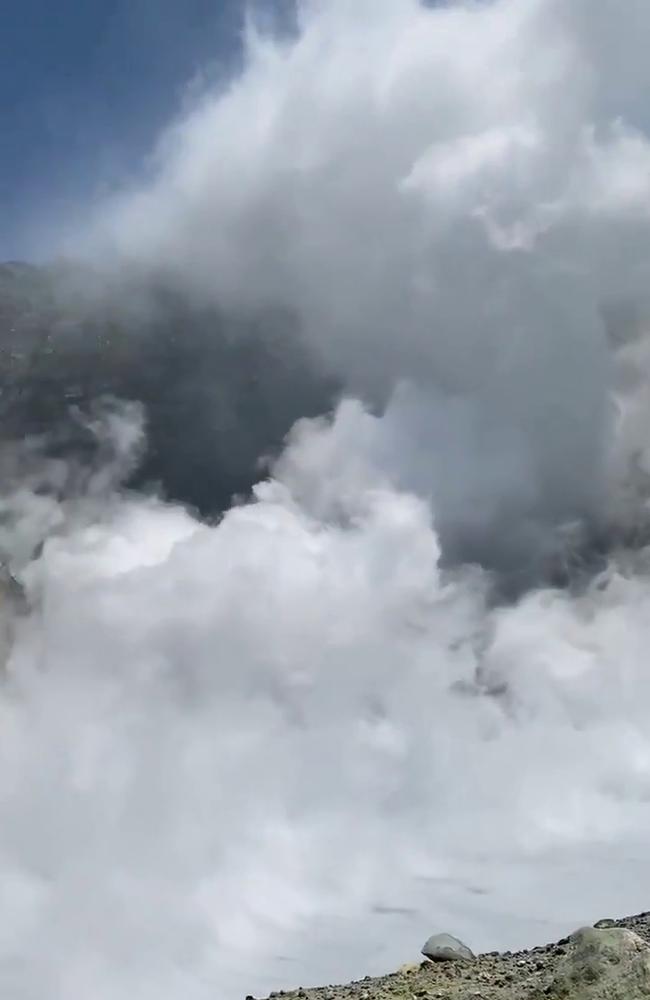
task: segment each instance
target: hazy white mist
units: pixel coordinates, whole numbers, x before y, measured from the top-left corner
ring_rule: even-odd
[[[161,138],[151,180],[112,199],[71,243],[107,270],[126,266],[164,272],[194,298],[233,310],[285,307],[295,316],[320,366],[343,380],[347,393],[332,419],[300,422],[254,497],[209,526],[173,504],[119,491],[119,482],[141,437],[138,409],[116,410],[98,422],[108,462],[90,475],[82,499],[54,501],[39,490],[39,478],[63,474],[57,465],[11,466],[3,496],[0,541],[34,604],[20,619],[0,703],[0,994],[14,999],[211,1000],[382,971],[415,957],[427,934],[446,929],[478,949],[533,944],[610,913],[647,909],[647,833],[650,822],[650,674],[647,669],[650,553],[643,547],[648,493],[650,190],[648,6],[643,0],[501,0],[424,8],[413,0],[322,0],[302,5],[298,38],[275,40],[250,29],[245,70],[225,92],[208,94]],[[515,602],[495,604],[488,566],[529,567],[596,526],[611,539],[607,564],[572,588],[531,587]]]

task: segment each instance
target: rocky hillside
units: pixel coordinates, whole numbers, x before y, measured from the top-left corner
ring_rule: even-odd
[[[21,440],[27,435],[46,435],[49,452],[63,455],[94,447],[86,418],[101,397],[114,397],[143,404],[148,444],[130,484],[140,487],[150,484],[171,498],[187,503],[210,515],[229,505],[232,495],[246,492],[259,477],[258,457],[275,452],[296,418],[324,413],[331,407],[335,389],[333,383],[315,372],[290,316],[269,306],[262,315],[231,315],[192,300],[162,277],[135,275],[99,276],[88,269],[63,265],[42,268],[13,262],[0,266],[0,441]]]
[[[592,928],[581,928],[570,936],[555,943],[520,952],[491,953],[473,957],[467,948],[426,948],[434,957],[382,977],[365,979],[343,986],[331,986],[270,994],[285,1000],[639,1000],[650,997],[650,912],[619,920],[601,920]]]

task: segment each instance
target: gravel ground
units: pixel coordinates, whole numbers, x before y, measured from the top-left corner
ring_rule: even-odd
[[[572,937],[524,951],[482,954],[473,961],[428,962],[407,966],[392,974],[376,978],[367,977],[352,984],[272,993],[271,998],[281,997],[285,1000],[448,1000],[551,1000],[555,997],[607,997],[616,1000],[620,997],[650,996],[650,979],[646,991],[645,981],[631,989],[608,980],[606,985],[598,985],[600,970],[592,964],[586,975],[587,982],[568,988],[566,984],[566,970],[572,970],[575,949]],[[632,931],[650,945],[650,912],[620,919],[599,921],[594,927],[604,930],[596,938],[608,943],[606,928],[624,928]],[[616,955],[608,967],[623,969],[625,961]],[[643,960],[650,971],[650,950]],[[622,937],[614,934],[614,941]]]

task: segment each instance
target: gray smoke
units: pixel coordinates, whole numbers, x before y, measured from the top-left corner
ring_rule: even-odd
[[[153,180],[114,199],[100,215],[91,237],[76,238],[109,267],[126,260],[140,268],[163,268],[194,301],[262,315],[278,309],[291,315],[322,368],[399,423],[399,459],[393,472],[400,485],[431,496],[444,549],[455,558],[516,564],[554,548],[558,526],[580,521],[586,534],[601,532],[615,518],[620,485],[612,477],[614,361],[610,343],[627,338],[629,318],[643,331],[648,319],[650,155],[642,93],[648,73],[639,45],[650,15],[642,0],[625,9],[608,0],[596,12],[581,0],[517,0],[425,6],[413,0],[302,2],[297,39],[278,41],[249,27],[245,72],[225,91],[206,95],[160,139]]]
[[[424,5],[412,0],[310,0],[299,5],[297,37],[280,40],[250,28],[243,73],[224,91],[208,93],[161,138],[153,178],[111,200],[68,246],[85,265],[54,273],[12,271],[4,332],[0,544],[26,596],[28,614],[11,614],[0,703],[0,996],[70,1000],[214,1000],[385,971],[407,961],[434,926],[451,930],[478,950],[529,946],[611,913],[647,906],[647,832],[650,825],[649,523],[650,319],[650,163],[646,0],[501,0]],[[494,601],[494,576],[509,595],[518,600]]]

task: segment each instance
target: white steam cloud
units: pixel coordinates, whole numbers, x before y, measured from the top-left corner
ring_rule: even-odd
[[[536,524],[582,516],[600,518],[607,503],[610,353],[607,323],[625,324],[622,302],[648,318],[648,236],[650,232],[650,152],[640,100],[648,75],[639,41],[650,16],[640,0],[624,10],[607,0],[595,15],[588,3],[515,0],[425,8],[414,0],[334,1],[301,5],[301,35],[290,45],[249,34],[247,69],[225,94],[207,98],[163,137],[154,183],[110,205],[98,241],[131,260],[168,269],[195,292],[232,306],[277,304],[293,309],[316,353],[356,390],[384,397],[401,377],[418,384],[423,399],[409,410],[409,436],[427,445],[402,456],[403,486],[421,488],[424,466],[432,473],[438,529],[460,547],[467,527],[489,538],[522,532],[520,548],[530,549]]]
[[[290,308],[323,367],[346,379],[349,394],[332,419],[298,422],[269,478],[216,525],[201,523],[180,507],[121,492],[115,482],[141,443],[137,410],[102,409],[92,430],[104,444],[106,474],[94,468],[66,500],[42,492],[32,464],[14,456],[0,518],[2,548],[33,609],[18,619],[0,700],[0,995],[19,999],[206,1000],[385,970],[413,957],[425,936],[438,928],[462,935],[476,948],[532,944],[614,911],[644,909],[650,796],[649,554],[644,545],[647,457],[650,160],[646,2],[515,0],[424,7],[411,0],[323,0],[301,6],[299,37],[279,42],[250,33],[245,70],[224,94],[210,95],[161,142],[155,180],[110,204],[88,241],[102,259],[165,271],[197,299],[229,308]],[[614,547],[606,566],[570,589],[531,589],[514,603],[495,605],[490,572],[462,560],[491,547],[490,563],[523,561],[575,522],[617,525],[636,545]],[[66,470],[46,465],[45,479]]]

